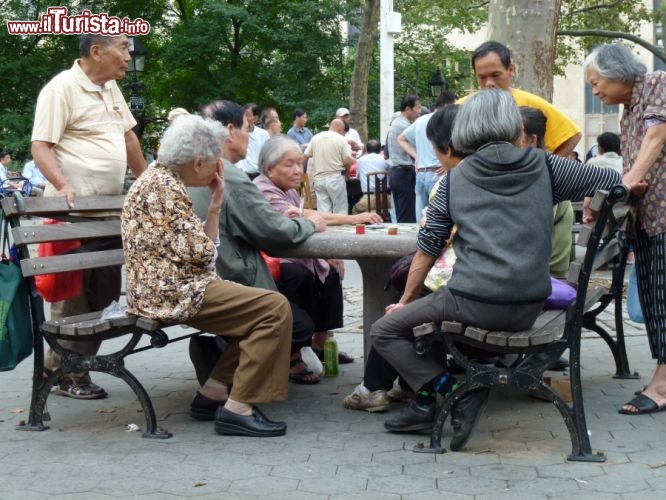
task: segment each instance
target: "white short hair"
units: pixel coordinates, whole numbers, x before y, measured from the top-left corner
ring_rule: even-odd
[[[229,134],[227,129],[217,121],[203,118],[197,115],[188,114],[181,116],[171,124],[163,134],[158,152],[158,160],[175,169],[187,164],[197,158],[202,158],[208,161],[214,161],[219,158],[222,153],[222,144]]]

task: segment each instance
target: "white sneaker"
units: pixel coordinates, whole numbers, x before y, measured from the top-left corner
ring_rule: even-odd
[[[387,393],[389,400],[393,402],[407,402],[414,397],[414,393],[412,391],[402,388],[396,379],[393,386]]]
[[[370,412],[382,412],[388,410],[390,401],[385,390],[380,390],[370,391],[361,384],[356,387],[352,393],[343,399],[343,406],[348,409],[363,410]]]

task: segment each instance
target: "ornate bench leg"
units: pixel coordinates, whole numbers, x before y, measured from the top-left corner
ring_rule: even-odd
[[[438,415],[433,427],[430,437],[430,443],[427,447],[422,443],[418,443],[413,447],[412,451],[417,453],[441,454],[446,453],[447,450],[441,446],[441,441],[443,428],[449,412],[449,407],[445,404],[438,413]]]
[[[572,452],[567,458],[568,461],[600,462],[606,462],[606,456],[601,452],[594,453],[591,448],[585,416],[580,373],[580,345],[575,345],[571,347],[570,356],[570,378],[572,398],[572,409],[558,396],[553,402],[563,415],[569,431],[572,443]]]
[[[158,426],[154,409],[151,401],[146,391],[140,383],[129,371],[122,367],[113,374],[125,381],[131,388],[136,395],[142,407],[146,420],[146,432],[143,433],[142,438],[166,439],[172,437],[172,433]]]
[[[59,372],[52,373],[46,380],[43,376],[44,371],[43,366],[43,347],[39,350],[35,350],[34,354],[35,358],[34,362],[33,383],[30,407],[28,417],[28,422],[22,422],[16,426],[16,430],[27,431],[44,431],[50,428],[43,424],[44,420],[51,420],[46,405],[46,401],[54,383],[60,376]]]

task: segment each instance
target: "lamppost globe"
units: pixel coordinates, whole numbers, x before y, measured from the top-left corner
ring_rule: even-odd
[[[429,82],[429,88],[431,97],[436,98],[440,96],[442,92],[446,90],[446,82],[440,69],[438,68],[433,74]]]
[[[146,124],[145,115],[145,105],[143,96],[141,95],[144,85],[139,80],[145,68],[146,59],[148,54],[146,49],[136,37],[128,37],[129,43],[129,52],[131,60],[127,70],[127,79],[123,87],[130,90],[129,103],[130,110],[137,122],[135,129],[136,134],[140,139]]]
[[[140,74],[144,71],[147,51],[140,41],[135,37],[129,37],[130,44],[129,51],[131,57],[131,61],[127,71],[130,75],[132,79],[137,79]]]

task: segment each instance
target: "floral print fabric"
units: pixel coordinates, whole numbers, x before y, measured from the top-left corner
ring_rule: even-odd
[[[658,71],[636,78],[630,104],[625,107],[621,121],[621,148],[625,172],[632,166],[636,159],[649,124],[657,122],[666,122],[666,72]],[[638,216],[641,226],[649,236],[655,236],[666,231],[666,212],[664,202],[666,198],[666,157],[663,150],[644,178],[649,185],[647,192],[638,201]]]
[[[155,166],[145,171],[129,190],[124,205],[121,219],[122,235],[126,268],[127,312],[163,321],[183,321],[195,315],[201,308],[206,287],[212,280],[218,279],[214,266],[216,251],[214,243],[205,233],[201,222],[193,211],[191,200],[179,175],[158,162]]]

